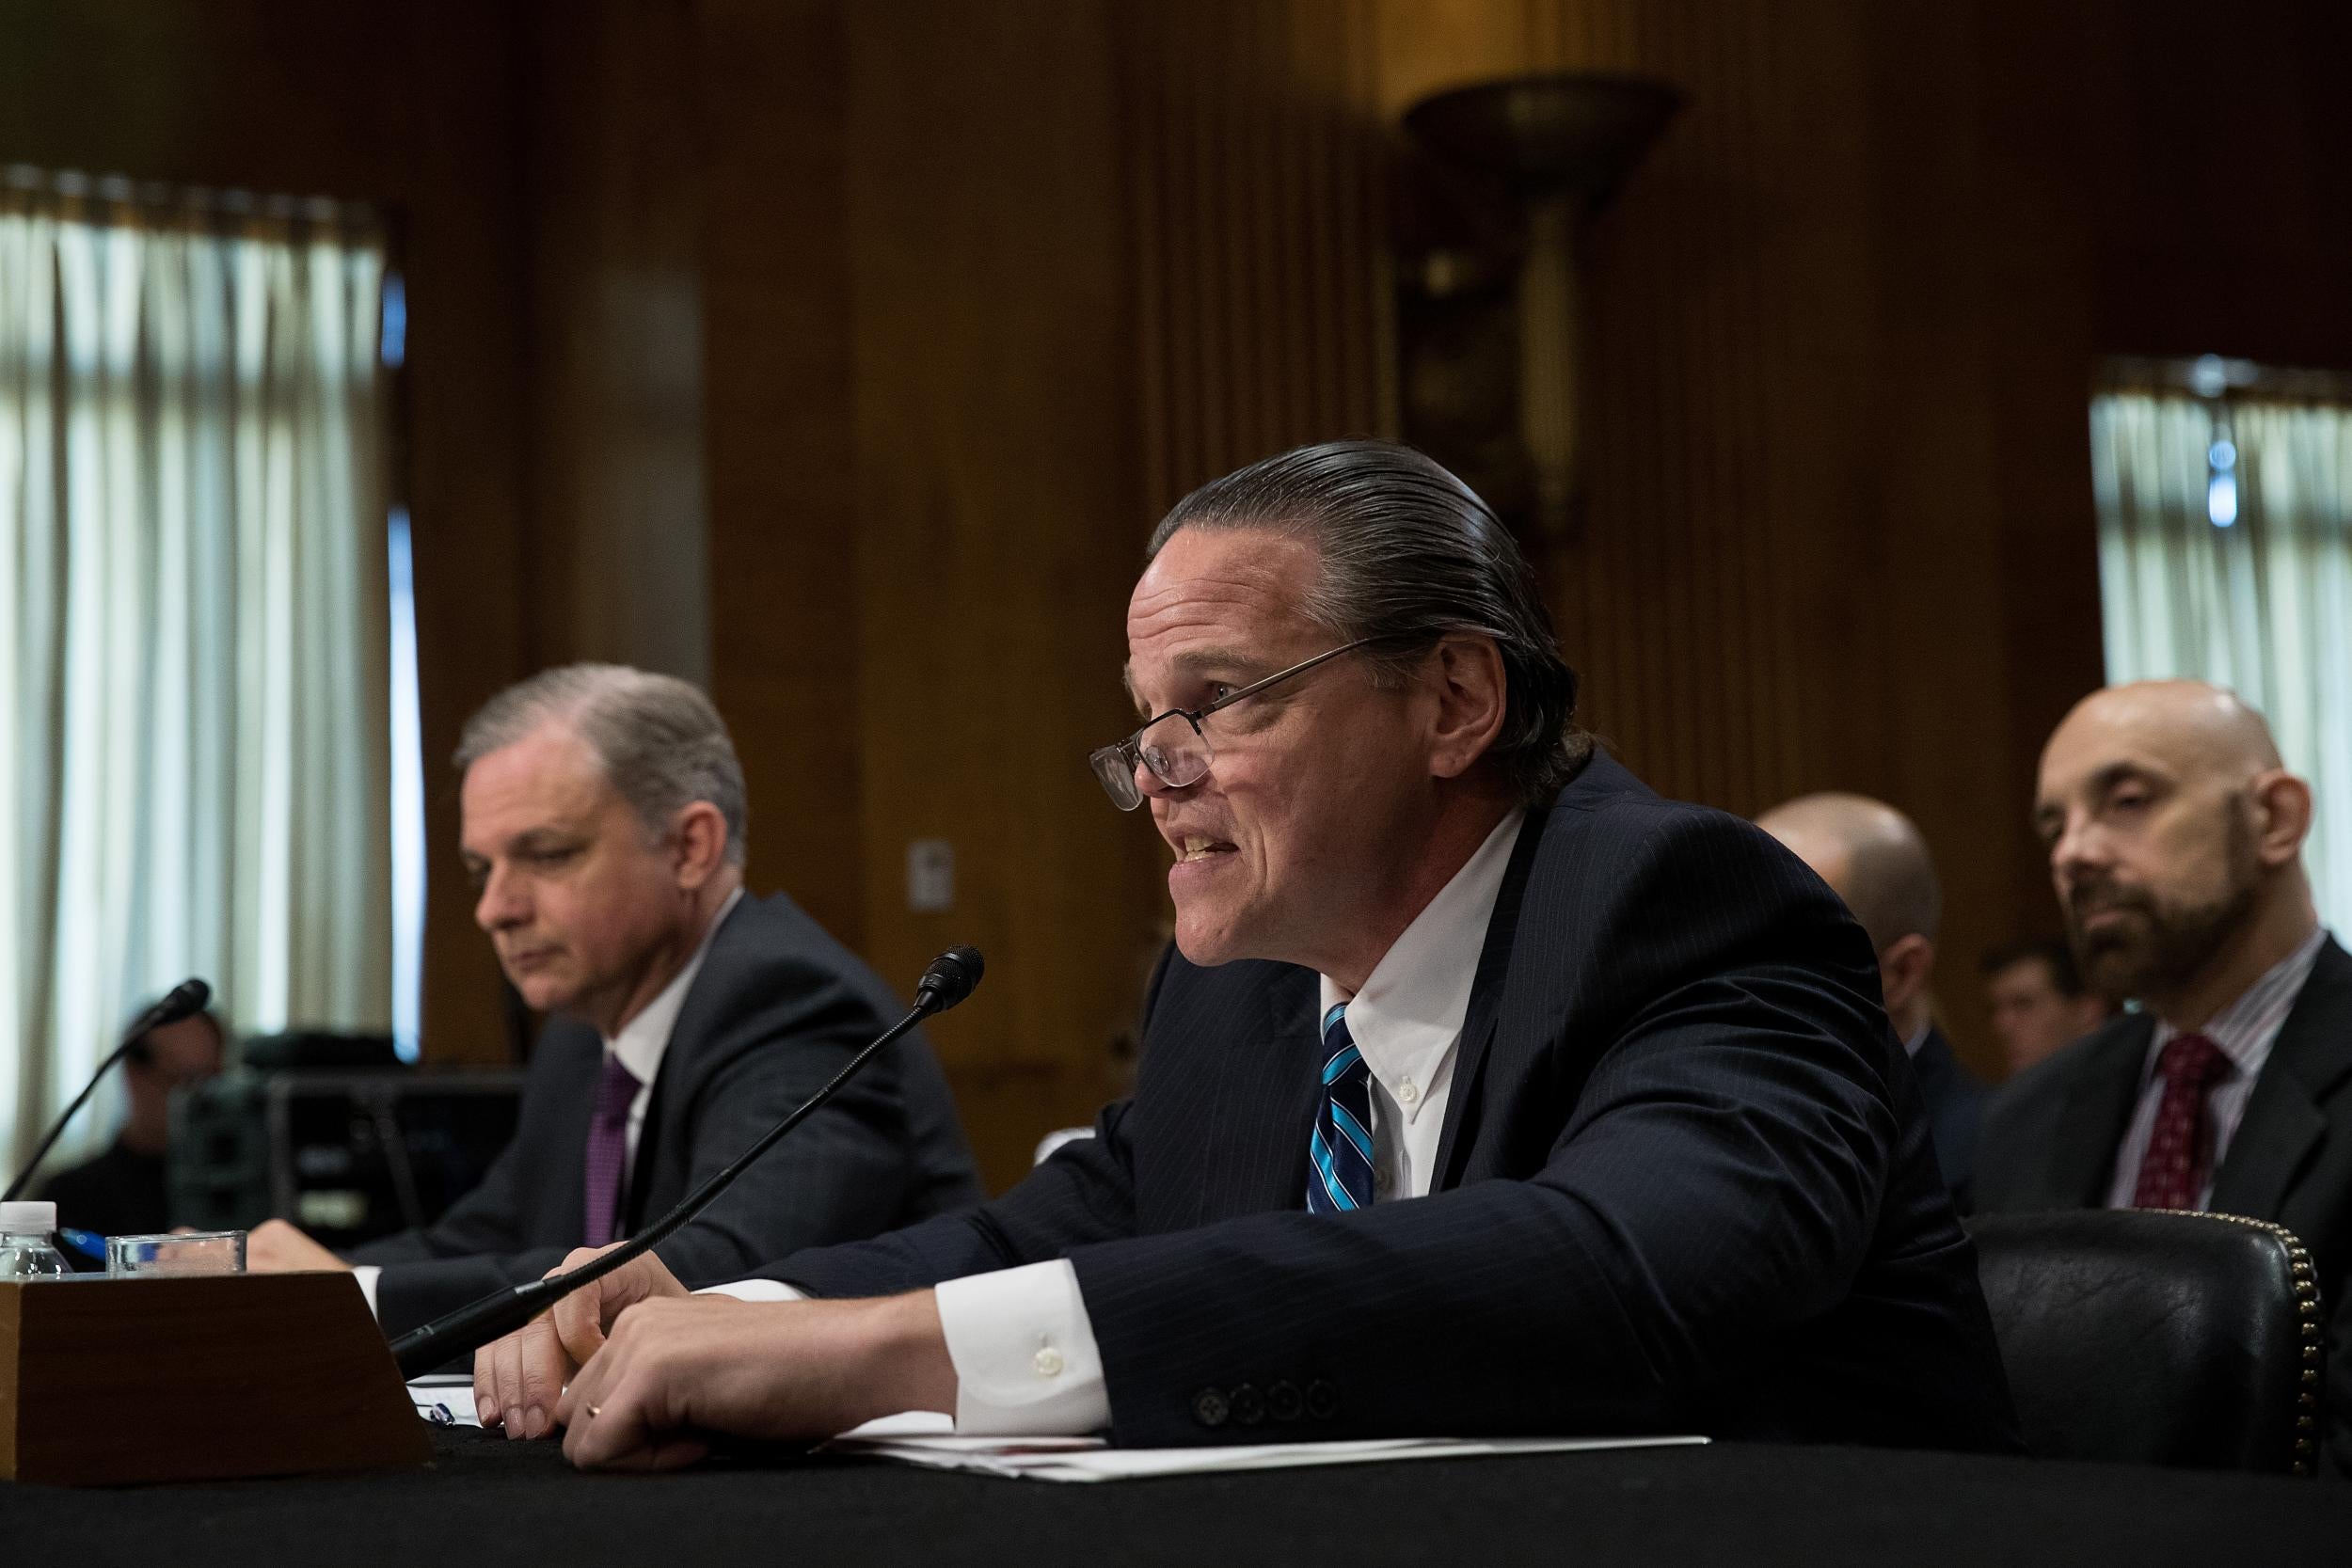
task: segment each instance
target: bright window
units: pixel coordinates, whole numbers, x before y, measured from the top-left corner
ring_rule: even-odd
[[[2123,364],[2090,410],[2106,668],[2110,682],[2181,675],[2231,687],[2268,717],[2288,766],[2312,784],[2318,801],[2306,860],[2323,917],[2340,933],[2352,928],[2352,396],[2338,379],[2209,357],[2188,365]]]
[[[121,182],[0,171],[0,722],[12,760],[0,781],[0,1031],[23,1048],[0,1051],[0,1148],[24,1152],[141,1002],[191,974],[212,981],[225,1020],[240,1033],[303,1026],[382,1031],[394,1025],[392,626],[384,417],[385,248],[371,214],[325,203],[134,190]],[[104,1132],[95,1117],[73,1141]]]

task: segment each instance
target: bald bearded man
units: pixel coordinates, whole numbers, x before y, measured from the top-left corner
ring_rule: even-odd
[[[1941,909],[1940,886],[1927,844],[1913,821],[1890,805],[1858,794],[1821,793],[1798,798],[1764,813],[1757,823],[1803,860],[1837,894],[1867,933],[1876,955],[1885,1011],[1909,1057],[1929,1116],[1940,1170],[1958,1202],[1966,1206],[1986,1089],[1964,1067],[1934,1021],[1931,995]]]
[[[2137,1207],[2210,1210],[2277,1222],[2296,1233],[2312,1252],[2329,1311],[2328,1467],[2352,1472],[2352,959],[2319,923],[2300,854],[2312,815],[2311,788],[2284,768],[2265,721],[2231,692],[2196,682],[2136,683],[2093,693],[2062,721],[2042,754],[2035,812],[2061,909],[2089,982],[2111,997],[2142,1006],[2007,1084],[1989,1105],[1979,1151],[1977,1201],[1981,1212]]]

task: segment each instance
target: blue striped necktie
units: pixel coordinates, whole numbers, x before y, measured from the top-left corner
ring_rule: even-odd
[[[1370,1129],[1370,1069],[1352,1039],[1344,1020],[1345,1004],[1337,1004],[1325,1015],[1323,1037],[1326,1052],[1321,1075],[1325,1093],[1311,1138],[1307,1201],[1311,1212],[1328,1213],[1368,1208],[1374,1201],[1373,1139]]]

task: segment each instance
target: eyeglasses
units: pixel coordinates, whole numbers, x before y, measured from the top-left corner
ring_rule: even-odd
[[[1210,716],[1375,640],[1367,637],[1327,651],[1244,687],[1199,709],[1173,708],[1152,718],[1126,739],[1089,753],[1089,763],[1116,806],[1122,811],[1135,810],[1145,799],[1134,777],[1139,764],[1168,788],[1181,789],[1198,783],[1208,775],[1215,754],[1201,729],[1201,721]]]

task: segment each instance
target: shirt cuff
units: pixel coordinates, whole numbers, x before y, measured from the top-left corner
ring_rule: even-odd
[[[804,1300],[803,1293],[789,1285],[772,1279],[755,1278],[702,1288],[693,1293],[723,1295],[749,1302],[766,1303]]]
[[[382,1265],[354,1265],[352,1272],[361,1291],[371,1315],[380,1317],[377,1300],[378,1284]]]
[[[1099,1351],[1073,1264],[1059,1259],[944,1281],[935,1290],[942,1329],[959,1383],[955,1421],[959,1435],[1082,1435],[1108,1427],[1110,1413]]]

